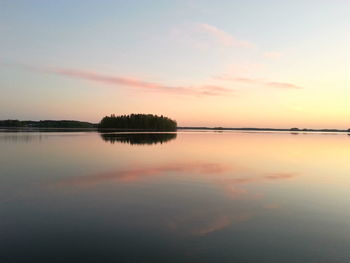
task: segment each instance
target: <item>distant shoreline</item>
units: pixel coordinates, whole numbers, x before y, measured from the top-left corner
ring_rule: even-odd
[[[0,130],[7,130],[11,129],[15,131],[23,130],[28,131],[88,131],[111,132],[174,132],[177,130],[196,130],[219,131],[226,131],[277,132],[304,133],[311,132],[342,133],[350,133],[350,129],[336,129],[330,128],[314,129],[293,127],[291,128],[273,128],[241,127],[231,127],[227,128],[218,126],[213,127],[179,126],[178,127],[176,122],[162,115],[160,116],[149,114],[133,114],[129,115],[116,116],[114,115],[104,117],[100,123],[93,123],[74,120],[45,120],[35,121],[27,120],[23,121],[15,119],[0,120]],[[103,125],[100,124],[103,122],[108,122]],[[148,123],[154,123],[152,125]]]
[[[279,131],[296,133],[311,132],[330,132],[337,133],[335,132],[344,133],[350,133],[350,130],[338,129],[306,129],[308,128],[303,129],[293,128],[289,129],[277,128],[232,128],[212,127],[179,127],[176,129],[185,130],[205,130],[226,131]]]
[[[232,128],[210,127],[178,127],[177,130],[180,131],[192,130],[221,131],[235,131],[270,132],[278,132],[301,133],[319,132],[334,133],[350,133],[350,130],[338,129],[298,129],[294,128],[290,129],[274,128]],[[99,128],[69,128],[47,127],[0,127],[0,132],[1,130],[12,131],[50,131],[56,132],[83,131],[89,131],[93,132],[97,131],[102,132],[143,132],[172,133],[177,131],[164,131],[154,130],[132,129],[115,129],[107,128],[103,129]]]

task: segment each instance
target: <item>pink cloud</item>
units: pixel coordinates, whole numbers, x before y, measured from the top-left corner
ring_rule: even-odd
[[[192,23],[181,26],[178,26],[171,29],[170,34],[172,40],[175,40],[180,43],[190,44],[194,48],[201,50],[206,50],[209,48],[213,49],[218,48],[225,47],[232,48],[230,47],[249,48],[254,48],[257,46],[255,44],[248,41],[242,40],[237,38],[231,34],[220,29],[212,25],[204,23]]]
[[[303,87],[290,83],[273,81],[269,81],[262,79],[251,78],[239,77],[231,76],[227,74],[222,74],[224,75],[214,76],[214,79],[219,80],[226,81],[230,81],[234,82],[243,83],[251,85],[256,85],[270,87],[276,88],[291,89],[302,89]]]
[[[272,87],[281,88],[298,89],[302,89],[303,87],[293,84],[289,83],[279,82],[266,82],[265,85]]]
[[[269,52],[266,52],[262,55],[266,58],[271,59],[279,59],[282,55],[282,53],[273,51]]]
[[[212,25],[207,24],[203,23],[199,23],[198,26],[201,31],[206,33],[215,39],[216,41],[225,46],[232,47],[237,46],[235,47],[240,47],[251,48],[256,46],[254,44],[247,41],[238,40],[232,35]]]
[[[113,76],[102,74],[96,72],[79,70],[50,68],[44,71],[47,72],[67,76],[74,78],[83,79],[91,81],[99,82],[111,85],[117,86],[121,86],[135,89],[139,90],[157,92],[162,93],[183,95],[198,96],[212,96],[229,95],[233,93],[233,90],[228,88],[212,85],[184,86],[170,86],[128,77]]]

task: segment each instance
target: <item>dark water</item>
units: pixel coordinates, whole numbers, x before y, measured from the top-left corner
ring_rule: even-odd
[[[65,133],[47,132],[18,133],[9,132],[0,134],[0,262],[222,262],[350,262],[350,137],[343,134],[301,134],[295,135],[286,133],[190,132],[174,134],[100,134],[92,132]]]

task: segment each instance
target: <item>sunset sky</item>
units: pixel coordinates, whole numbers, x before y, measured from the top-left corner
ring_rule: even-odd
[[[232,0],[228,1],[198,0],[119,1],[63,0],[58,1],[36,0],[0,0],[0,119],[67,119],[97,122],[104,116],[111,114],[148,113],[161,114],[177,119],[179,126],[266,127],[287,128],[350,128],[350,0]]]

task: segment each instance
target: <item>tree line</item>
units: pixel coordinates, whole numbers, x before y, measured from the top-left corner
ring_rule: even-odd
[[[22,121],[16,120],[0,120],[0,127],[24,127],[24,123]]]
[[[70,120],[50,120],[30,121],[8,120],[0,120],[0,127],[25,127],[46,128],[93,128],[94,124],[87,122],[76,121]]]
[[[164,131],[173,131],[177,129],[177,125],[176,121],[162,115],[161,116],[150,114],[135,114],[115,116],[113,113],[111,116],[106,116],[100,121],[99,128],[125,129],[149,130]]]

